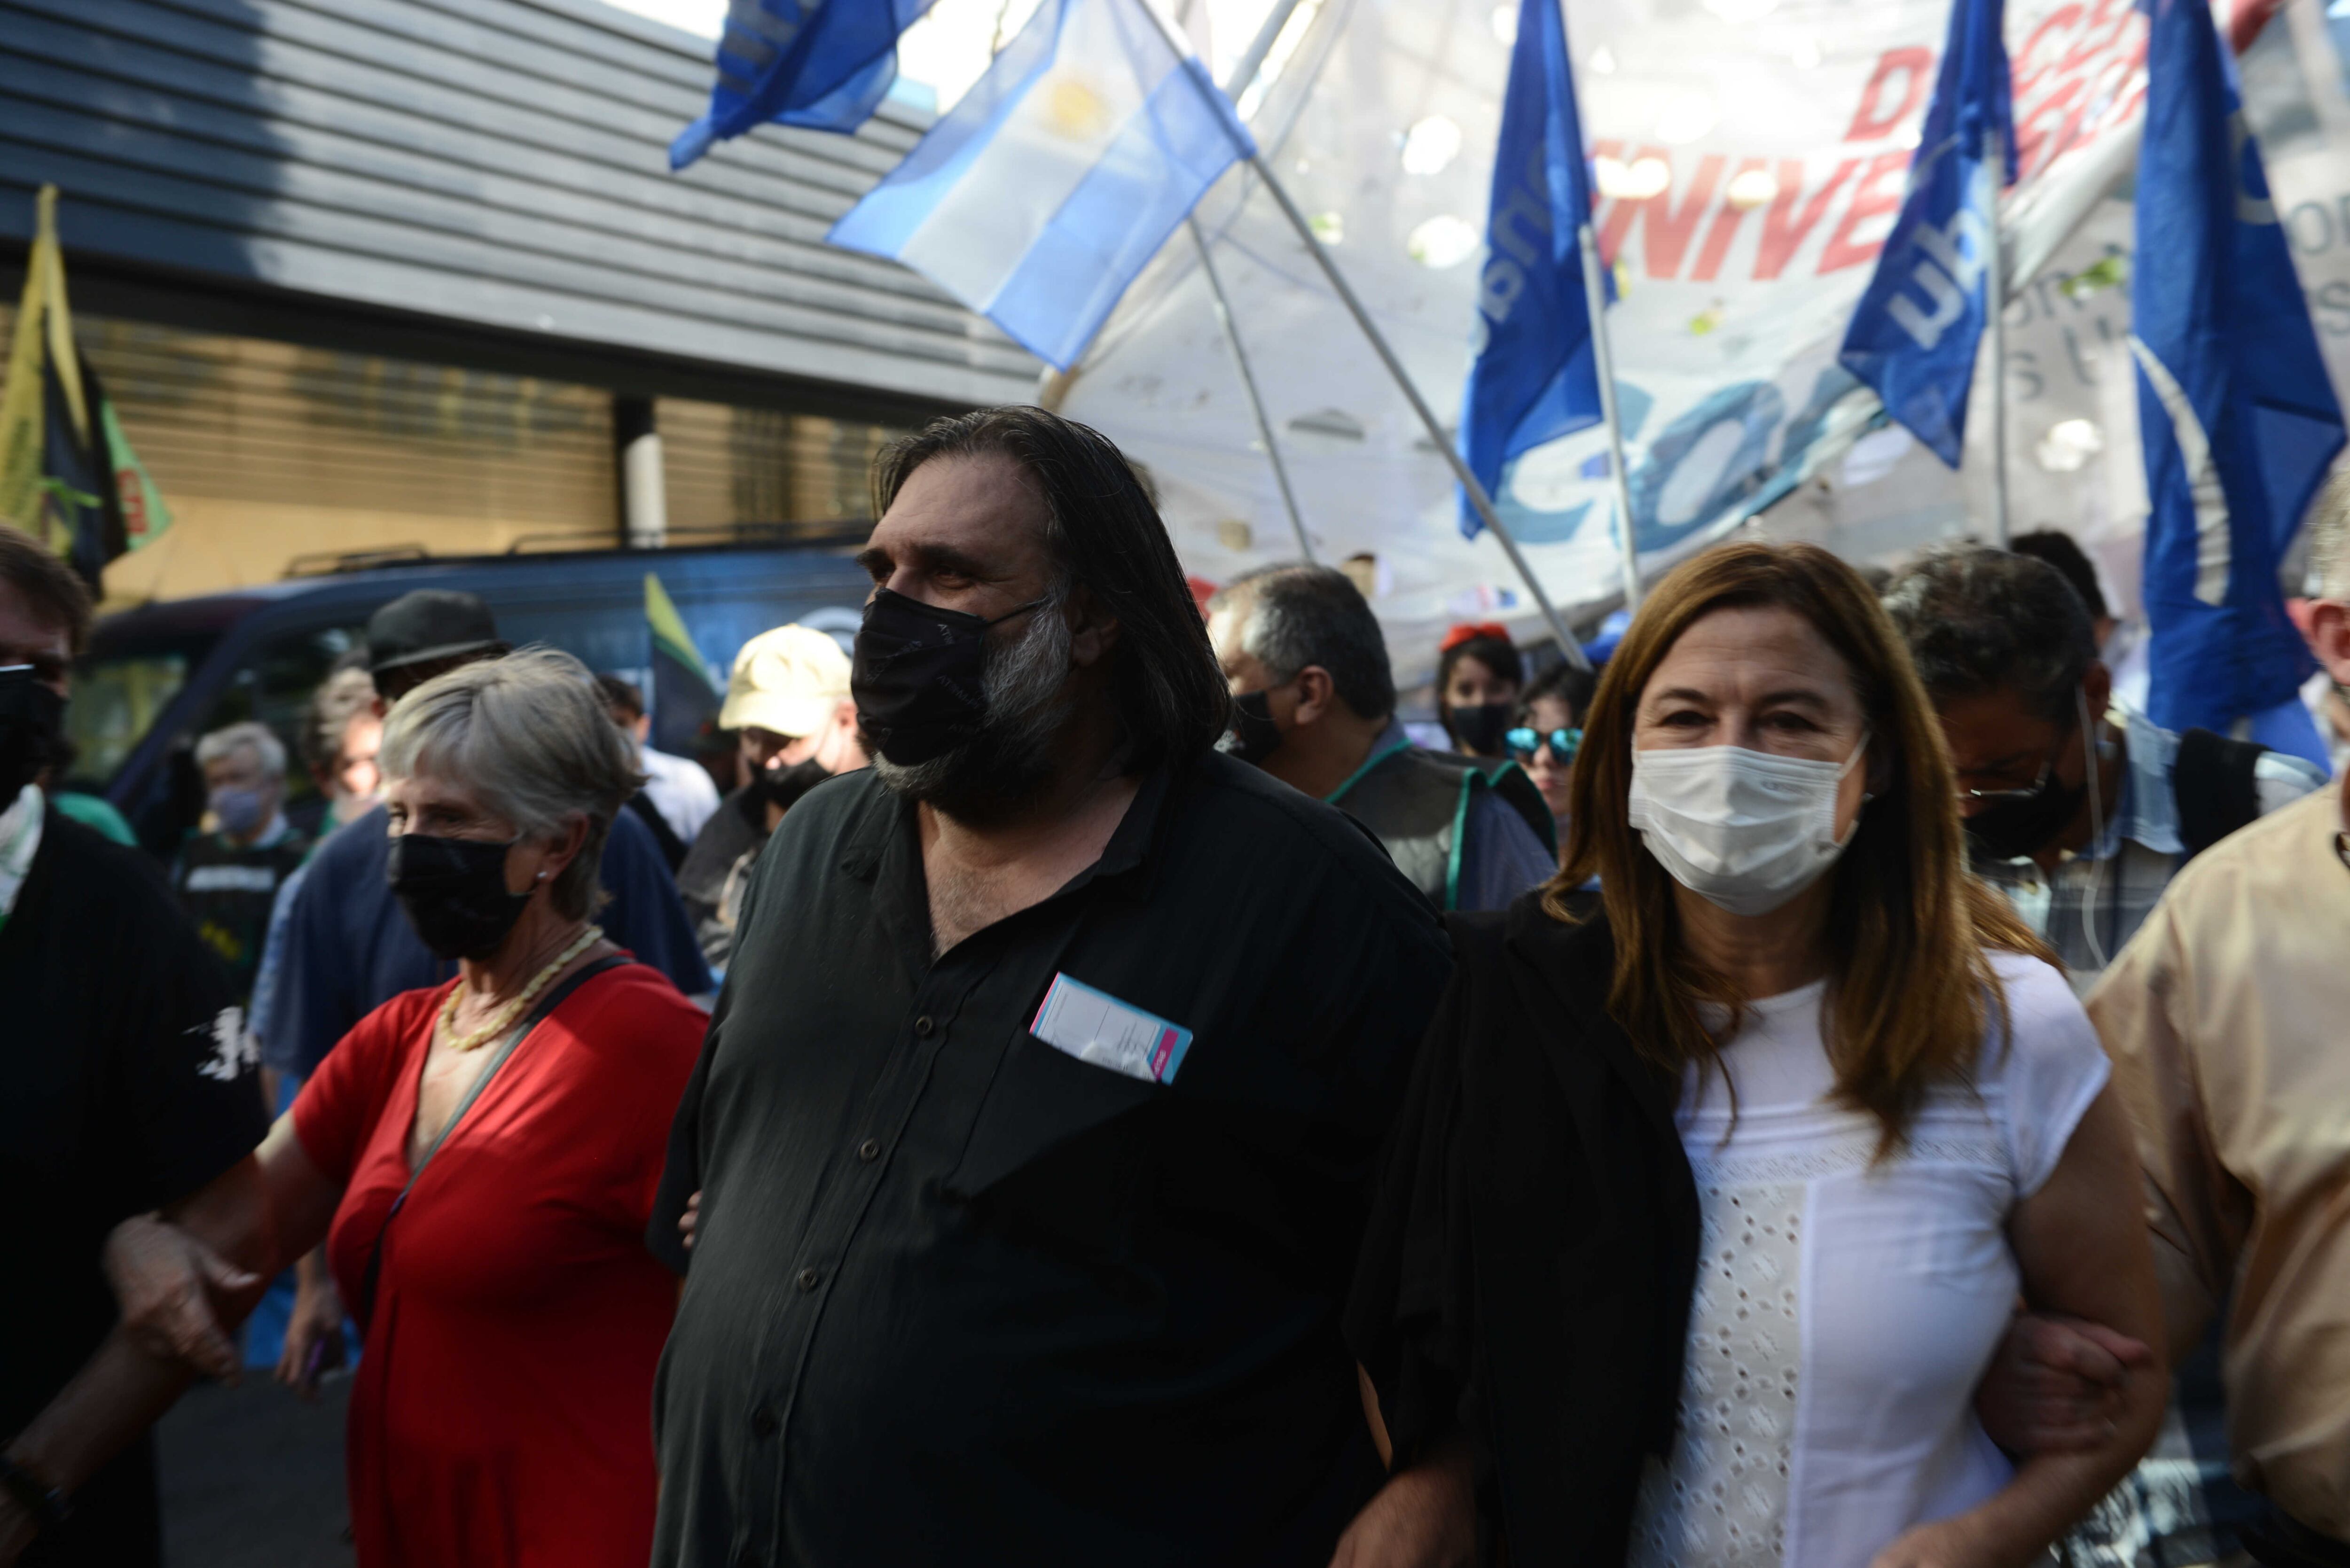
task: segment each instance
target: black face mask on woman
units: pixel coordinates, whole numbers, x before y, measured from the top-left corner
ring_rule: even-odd
[[[423,944],[443,961],[486,959],[502,945],[530,900],[531,893],[513,894],[506,890],[504,870],[509,844],[405,833],[391,837],[386,880]]]
[[[32,666],[0,666],[0,808],[5,808],[51,762],[63,721],[64,699],[36,678]]]
[[[1506,733],[1511,727],[1515,705],[1508,701],[1451,708],[1446,716],[1448,729],[1461,749],[1479,755],[1493,756],[1502,754]]]
[[[852,659],[851,689],[861,729],[885,759],[905,767],[930,761],[977,736],[986,719],[985,670],[987,629],[1048,602],[1041,597],[993,618],[936,607],[881,587],[867,605]]]

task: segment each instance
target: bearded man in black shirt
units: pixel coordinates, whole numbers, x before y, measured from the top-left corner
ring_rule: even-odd
[[[0,1563],[138,1568],[160,1559],[153,1467],[143,1431],[190,1380],[176,1360],[120,1328],[100,1259],[110,1230],[134,1215],[161,1209],[230,1258],[255,1254],[257,1174],[248,1156],[266,1129],[251,1048],[225,973],[177,908],[160,872],[140,856],[57,814],[33,781],[54,753],[73,657],[89,626],[89,598],[67,566],[24,534],[0,524],[0,992],[10,1012],[0,1035]],[[213,1258],[192,1279],[247,1303],[262,1282]],[[215,1372],[234,1370],[232,1347],[216,1335],[172,1346]]]
[[[884,452],[876,472],[879,522],[860,559],[874,577],[851,685],[875,766],[818,784],[785,818],[750,880],[728,983],[679,1115],[650,1241],[683,1266],[676,1222],[700,1191],[691,1266],[657,1388],[660,1564],[1277,1564],[1320,1568],[1380,1477],[1337,1319],[1362,1228],[1366,1178],[1451,959],[1437,917],[1369,837],[1336,811],[1218,753],[1230,697],[1164,529],[1139,477],[1107,440],[1038,410],[1009,408],[939,422]]]

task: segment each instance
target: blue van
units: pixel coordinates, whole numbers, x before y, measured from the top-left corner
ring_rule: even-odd
[[[268,724],[287,745],[290,801],[316,797],[297,743],[304,706],[338,659],[359,646],[366,620],[382,604],[416,588],[458,589],[479,595],[493,608],[502,637],[516,646],[539,642],[572,652],[593,670],[642,677],[650,663],[644,577],[658,576],[721,688],[737,648],[762,630],[797,620],[847,639],[855,632],[870,582],[849,557],[866,535],[862,525],[815,544],[421,558],[394,565],[367,565],[204,597],[157,603],[103,618],[76,670],[67,724],[77,752],[68,784],[107,797],[130,820],[144,846],[160,856],[171,855],[201,815],[203,793],[192,753],[197,737],[225,723],[255,718]]]

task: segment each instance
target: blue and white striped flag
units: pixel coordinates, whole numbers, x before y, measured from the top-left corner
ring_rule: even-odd
[[[717,140],[733,138],[769,121],[845,133],[856,130],[886,95],[896,74],[895,43],[902,33],[931,8],[935,0],[733,0],[713,58],[717,72],[709,109],[672,140],[670,165],[676,171],[699,159]]]
[[[2146,126],[2137,176],[2131,350],[2137,365],[2140,431],[2151,508],[2145,536],[2142,594],[2149,622],[2149,718],[2168,729],[2201,726],[2226,732],[2232,722],[2293,702],[2313,660],[2283,607],[2278,569],[2311,497],[2345,441],[2345,423],[2227,56],[2204,0],[2152,0]]]
[[[1879,393],[1887,412],[1952,468],[1959,466],[1969,394],[1981,337],[1990,322],[1988,261],[1997,213],[1997,190],[2014,182],[2016,168],[2010,68],[2002,40],[2002,0],[1953,0],[1939,76],[1910,170],[1908,192],[1839,352],[1840,364]]]
[[[989,318],[1040,358],[1065,370],[1073,363],[1136,276],[1222,171],[1255,144],[1197,59],[1175,51],[1139,0],[1046,0],[975,86],[827,236],[834,244],[899,260]]]

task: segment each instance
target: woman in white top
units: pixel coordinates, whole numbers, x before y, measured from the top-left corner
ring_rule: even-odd
[[[1739,543],[1694,557],[1659,584],[1608,665],[1585,729],[1561,875],[1503,916],[1453,921],[1461,967],[1417,1073],[1349,1315],[1349,1333],[1378,1392],[1399,1468],[1338,1548],[1339,1568],[1492,1560],[1731,1568],[1973,1568],[2031,1563],[2125,1472],[2155,1434],[2166,1384],[2158,1366],[2126,1380],[2096,1449],[2010,1463],[1976,1422],[1973,1400],[2019,1300],[2158,1343],[2158,1308],[2126,1128],[2095,1037],[2064,980],[1997,898],[1965,875],[1953,781],[1932,712],[1892,626],[1855,572],[1817,547]]]

